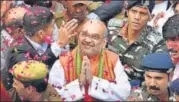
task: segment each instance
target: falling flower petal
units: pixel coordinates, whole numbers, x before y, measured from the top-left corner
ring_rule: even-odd
[[[33,59],[36,60],[40,59],[38,58],[40,57],[36,54]]]
[[[1,51],[5,51],[5,48],[1,48]]]
[[[42,56],[42,60],[45,61],[47,60],[47,56]]]
[[[45,83],[48,83],[48,79],[46,78],[44,78]]]
[[[75,99],[76,95],[73,95],[71,97],[73,101]]]
[[[6,29],[9,34],[12,33],[12,28],[11,27],[7,27]]]
[[[106,4],[108,4],[112,1],[110,0],[106,0],[105,3]]]
[[[48,44],[51,44],[53,42],[52,37],[48,36],[45,36],[44,41],[45,42]]]
[[[28,66],[24,66],[23,70],[24,69],[25,70],[30,68]]]
[[[17,78],[20,79],[23,77],[19,74],[17,74]]]
[[[9,73],[13,74],[14,70],[12,67],[10,70],[9,68]]]

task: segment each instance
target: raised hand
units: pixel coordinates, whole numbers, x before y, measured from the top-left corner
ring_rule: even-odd
[[[77,28],[78,24],[77,22],[79,22],[75,19],[73,19],[71,20],[65,24],[64,23],[63,21],[62,24],[59,30],[59,37],[57,42],[59,46],[59,47],[63,47],[67,44],[69,43],[70,39],[76,35],[78,35],[76,34],[78,33],[73,31]]]

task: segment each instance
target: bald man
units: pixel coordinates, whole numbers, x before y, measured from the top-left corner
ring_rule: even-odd
[[[55,63],[52,68],[49,77],[49,83],[53,85],[56,89],[59,94],[64,101],[75,101],[79,100],[90,101],[100,100],[107,101],[120,101],[125,100],[128,96],[130,92],[131,88],[129,82],[128,83],[128,78],[119,59],[118,55],[106,49],[105,48],[106,43],[107,31],[105,24],[100,21],[96,20],[88,20],[84,25],[81,32],[80,32],[78,40],[78,46],[70,52],[62,55],[59,58]]]

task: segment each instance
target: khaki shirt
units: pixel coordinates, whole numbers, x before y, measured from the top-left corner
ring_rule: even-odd
[[[48,83],[47,89],[43,92],[42,93],[42,101],[61,101],[61,99],[56,90],[49,84]],[[8,92],[12,100],[18,102],[22,101],[18,95],[18,94],[15,88],[13,88],[8,91]]]

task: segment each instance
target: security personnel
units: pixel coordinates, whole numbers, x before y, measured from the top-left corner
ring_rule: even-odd
[[[152,10],[155,4],[155,0],[135,0],[131,2],[129,2],[127,9],[127,17],[128,15],[127,23],[125,26],[121,26],[121,22],[118,22],[119,26],[117,26],[117,30],[118,31],[111,29],[115,27],[111,26],[109,30],[108,49],[119,54],[121,60],[123,65],[125,66],[125,70],[131,80],[138,79],[143,80],[143,75],[144,71],[145,70],[140,68],[140,63],[144,56],[150,53],[152,53],[160,51],[167,50],[167,48],[162,36],[150,26],[147,26],[147,22],[152,18],[151,15]]]
[[[60,101],[60,97],[58,95],[56,91],[52,86],[48,84],[48,69],[46,65],[41,62],[36,61],[32,60],[30,60],[26,61],[20,62],[13,66],[12,70],[10,70],[14,77],[13,88],[8,91],[9,93],[9,94],[13,100],[14,101]]]
[[[131,95],[128,97],[128,101],[170,101],[168,100],[172,97],[172,93],[170,91],[168,87],[168,85],[172,76],[171,72],[173,72],[174,65],[173,64],[169,54],[165,52],[161,53],[155,53],[146,55],[142,61],[142,66],[145,70],[145,76],[144,74],[145,80],[145,81],[141,88],[137,89],[132,91]]]
[[[179,101],[179,76],[178,79],[174,80],[170,85],[170,89],[172,93],[173,91],[173,97],[169,100],[175,101]]]

